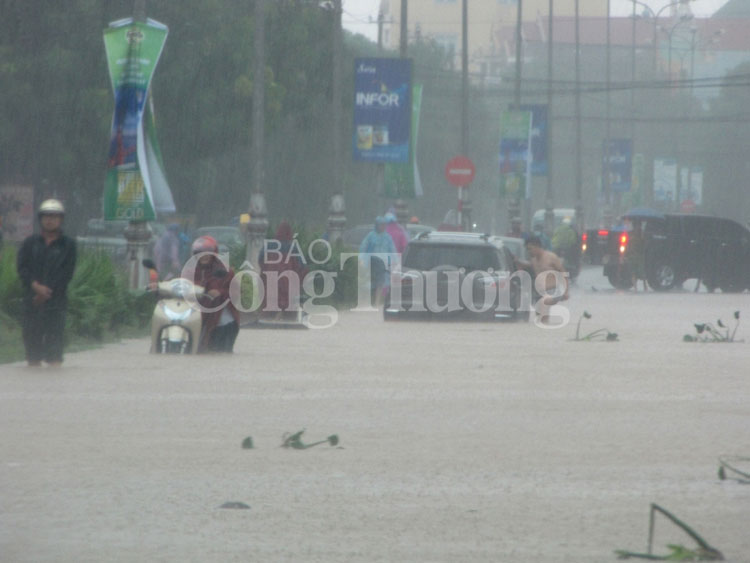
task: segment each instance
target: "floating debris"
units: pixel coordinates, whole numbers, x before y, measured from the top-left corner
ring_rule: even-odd
[[[245,449],[253,449],[254,447],[252,437],[248,436],[243,440],[242,444],[242,448]]]
[[[302,443],[301,436],[306,430],[304,429],[293,434],[289,433],[285,433],[282,437],[282,447],[296,449],[307,449],[317,445],[327,443],[334,447],[340,442],[338,436],[334,434],[327,437],[326,439],[308,444]]]
[[[717,549],[711,546],[690,527],[665,509],[653,503],[651,505],[648,546],[648,553],[641,553],[624,550],[615,550],[615,554],[621,559],[637,558],[651,560],[688,561],[724,561],[723,554]],[[661,556],[652,554],[653,538],[656,512],[660,512],[681,529],[697,543],[696,549],[690,549],[680,545],[670,544],[666,545],[673,553]]]
[[[249,509],[252,507],[242,502],[234,501],[230,501],[223,504],[218,508],[225,509]]]

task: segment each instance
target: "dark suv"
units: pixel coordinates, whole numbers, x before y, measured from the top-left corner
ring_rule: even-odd
[[[750,287],[750,231],[733,220],[708,216],[681,214],[666,214],[661,217],[649,218],[644,221],[645,270],[648,283],[655,290],[665,291],[683,284],[686,279],[696,278],[702,281],[710,292],[719,287],[723,291],[742,291]],[[604,268],[604,273],[616,287],[630,288],[631,282],[626,257],[629,234],[627,230],[615,230],[610,232],[608,251]]]
[[[474,233],[434,232],[421,234],[409,243],[402,257],[402,264],[391,273],[391,288],[384,307],[385,320],[408,316],[437,317],[467,316],[489,320],[528,316],[528,311],[520,312],[522,284],[517,276],[513,276],[515,261],[509,249],[491,236]]]

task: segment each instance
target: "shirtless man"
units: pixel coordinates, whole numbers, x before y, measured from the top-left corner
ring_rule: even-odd
[[[534,235],[527,237],[526,248],[530,258],[530,262],[517,261],[521,267],[533,269],[535,281],[539,275],[543,275],[543,281],[545,292],[556,292],[558,277],[547,272],[560,272],[563,276],[565,287],[564,293],[557,297],[543,295],[541,301],[537,303],[536,309],[541,318],[542,323],[549,323],[549,311],[551,306],[568,299],[569,295],[568,277],[561,260],[556,254],[543,248],[541,240]]]

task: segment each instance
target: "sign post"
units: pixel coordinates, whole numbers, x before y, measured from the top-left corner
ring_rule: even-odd
[[[449,160],[445,167],[445,176],[449,183],[458,188],[458,223],[464,229],[463,220],[463,213],[464,191],[471,183],[475,176],[475,167],[473,162],[466,156],[458,155]],[[464,230],[470,230],[470,227]]]

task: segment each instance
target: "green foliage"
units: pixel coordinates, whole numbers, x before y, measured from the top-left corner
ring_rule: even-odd
[[[721,319],[718,319],[715,326],[711,323],[698,323],[694,324],[696,335],[685,334],[683,338],[684,342],[735,342],[735,335],[740,322],[740,311],[735,311],[733,315],[735,321],[735,325],[732,331],[723,323]]]
[[[19,322],[22,314],[22,301],[23,291],[21,283],[16,270],[16,258],[17,252],[14,246],[7,245],[0,253],[0,311]]]
[[[618,335],[605,328],[601,328],[593,331],[583,336],[580,336],[580,328],[583,319],[591,319],[592,315],[585,310],[579,318],[576,328],[575,341],[585,341],[604,340],[608,342],[613,342],[618,340]]]

